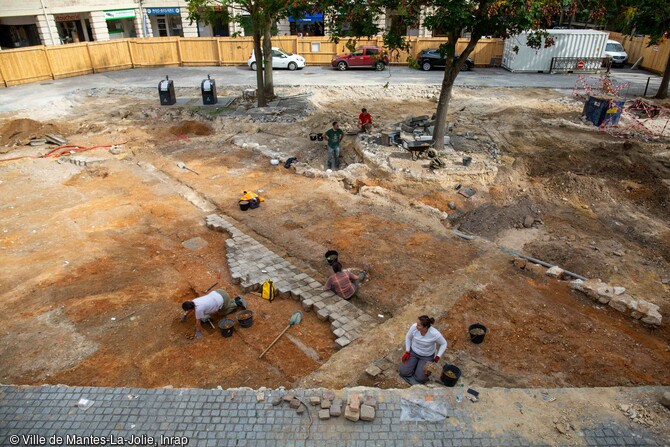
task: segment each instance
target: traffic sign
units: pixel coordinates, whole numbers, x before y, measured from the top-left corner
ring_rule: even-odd
[[[576,64],[576,68],[582,70],[580,69],[584,69],[585,65],[584,61],[578,61],[577,66]]]

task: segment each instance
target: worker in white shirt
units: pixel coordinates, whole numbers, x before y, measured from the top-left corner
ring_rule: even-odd
[[[418,317],[417,323],[411,326],[406,336],[406,351],[402,358],[402,363],[399,370],[400,375],[406,380],[414,379],[421,384],[427,382],[428,378],[424,371],[425,363],[432,362],[437,363],[447,348],[447,342],[440,332],[431,325],[436,321],[424,314],[423,316]]]
[[[235,311],[238,306],[246,310],[246,302],[240,295],[232,299],[228,293],[222,289],[212,291],[208,294],[190,301],[182,302],[182,309],[185,311],[181,318],[182,322],[186,321],[188,314],[194,311],[195,315],[195,333],[194,337],[198,339],[202,338],[201,323],[209,321],[210,315],[218,312],[223,315],[227,315]]]

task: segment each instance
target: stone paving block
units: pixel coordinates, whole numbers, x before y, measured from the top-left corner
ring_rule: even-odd
[[[338,349],[344,348],[344,347],[348,346],[351,342],[346,336],[342,336],[335,340],[336,345]]]
[[[306,299],[302,301],[302,305],[303,309],[307,312],[309,312],[313,309],[314,303],[314,301],[310,299]]]
[[[374,420],[375,416],[375,408],[371,406],[367,405],[361,405],[360,410],[360,420],[365,421],[370,421]]]
[[[317,318],[322,321],[326,321],[327,320],[330,313],[330,312],[327,308],[323,308],[323,309],[317,311]]]
[[[340,328],[336,328],[338,329],[333,330],[333,334],[338,338],[343,336],[347,332]],[[332,326],[331,327],[332,329]]]
[[[331,311],[328,318],[330,322],[334,322],[334,321],[339,319],[340,317],[340,316],[335,309],[334,311]],[[338,326],[335,327],[339,327],[339,324]]]
[[[351,330],[345,332],[346,337],[353,341],[359,338],[360,338],[360,332],[355,330]]]
[[[373,396],[366,395],[363,399],[362,404],[365,405],[375,408],[377,408],[377,399]]]
[[[353,394],[348,397],[347,406],[351,411],[355,412],[359,412],[360,407],[361,403],[361,398],[359,394]]]
[[[321,402],[321,398],[318,396],[311,396],[309,399],[309,403],[314,406],[319,405]]]
[[[331,406],[331,401],[327,399],[322,399],[320,403],[321,408],[324,409],[329,409]]]
[[[375,378],[382,373],[382,371],[379,367],[375,365],[371,365],[365,371],[370,377]]]
[[[323,409],[318,412],[318,416],[320,420],[325,420],[330,419],[330,413],[329,409]]]
[[[342,406],[340,405],[331,405],[329,409],[330,415],[333,417],[339,417],[342,413]]]
[[[360,412],[355,412],[351,410],[349,406],[345,406],[345,412],[344,414],[346,419],[355,422],[359,420],[360,416]]]

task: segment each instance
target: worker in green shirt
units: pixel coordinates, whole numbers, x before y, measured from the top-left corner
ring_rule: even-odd
[[[325,137],[328,143],[327,147],[328,151],[328,169],[334,168],[339,170],[339,164],[340,142],[344,134],[342,130],[339,129],[338,121],[332,122],[332,129],[330,129],[325,133]]]

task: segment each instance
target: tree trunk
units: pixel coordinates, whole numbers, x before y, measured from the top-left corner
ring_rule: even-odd
[[[668,88],[670,81],[670,54],[669,54],[664,73],[659,89],[655,97],[657,99],[666,99],[668,96]]]
[[[262,57],[261,32],[261,24],[257,14],[251,14],[252,20],[252,25],[254,49],[254,53],[256,62],[257,100],[258,107],[267,107],[267,101],[265,93],[264,74],[264,58]]]
[[[448,34],[448,41],[446,44],[446,65],[436,112],[435,121],[435,126],[433,135],[434,145],[435,149],[440,150],[444,149],[444,138],[446,131],[447,121],[447,117],[453,84],[467,58],[469,57],[481,36],[473,35],[468,44],[457,60],[454,60],[455,50],[455,46],[459,36],[458,32],[452,32]]]
[[[272,48],[272,17],[265,12],[263,26],[263,47],[265,94],[268,101],[275,97],[273,81]]]

